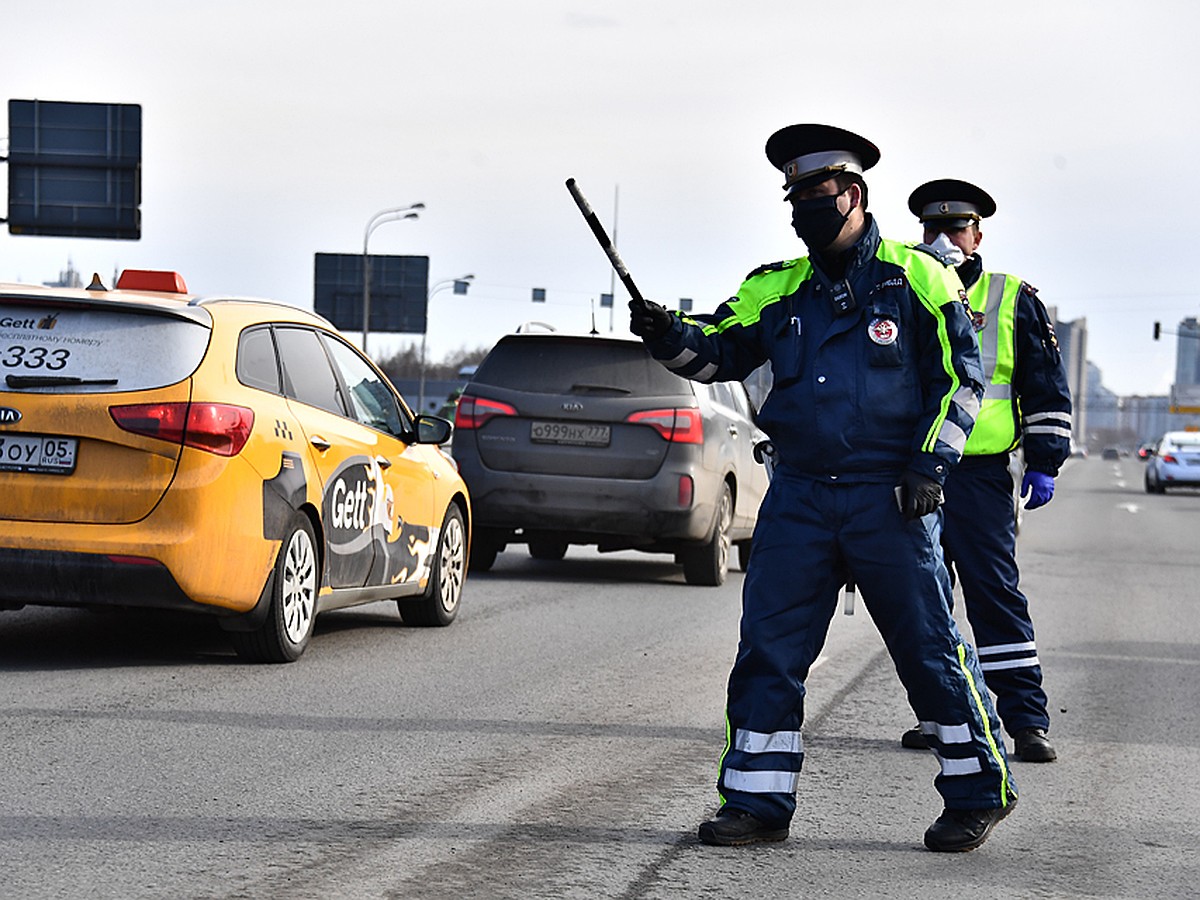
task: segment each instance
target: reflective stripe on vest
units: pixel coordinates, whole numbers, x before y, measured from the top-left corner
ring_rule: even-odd
[[[964,455],[983,455],[1009,452],[1016,447],[1018,440],[1017,424],[1019,420],[1018,404],[1012,394],[1011,385],[1015,363],[1016,298],[1021,284],[1020,280],[1003,274],[985,272],[968,291],[968,297],[973,311],[984,315],[983,329],[977,333],[985,377],[985,390],[980,410],[966,444]]]

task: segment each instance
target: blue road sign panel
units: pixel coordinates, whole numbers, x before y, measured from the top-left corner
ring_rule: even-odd
[[[370,332],[424,333],[427,326],[427,305],[429,256],[368,255],[370,271]],[[362,331],[364,258],[362,254],[340,254],[316,253],[315,257],[314,310],[331,321],[339,330]]]
[[[126,239],[140,239],[141,105],[9,100],[8,226],[11,234]]]

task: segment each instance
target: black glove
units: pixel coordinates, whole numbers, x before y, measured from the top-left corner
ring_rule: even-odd
[[[632,298],[629,302],[630,318],[630,332],[644,339],[653,341],[665,335],[670,328],[673,316],[662,306],[651,301],[639,301]]]
[[[898,489],[898,500],[902,517],[906,520],[912,520],[933,512],[942,502],[942,488],[938,482],[912,470],[907,470],[902,474]]]

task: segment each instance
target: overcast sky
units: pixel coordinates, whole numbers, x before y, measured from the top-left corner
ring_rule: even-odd
[[[429,255],[432,283],[471,272],[477,279],[465,298],[443,290],[432,299],[428,340],[434,358],[461,347],[485,346],[526,320],[586,331],[593,301],[610,286],[609,266],[563,186],[573,176],[608,226],[643,293],[674,307],[685,296],[706,312],[735,291],[747,271],[762,263],[804,254],[762,145],[774,129],[796,122],[826,122],[859,132],[879,145],[883,159],[868,175],[871,208],[888,238],[919,239],[906,196],[926,179],[955,176],[982,185],[999,203],[980,250],[987,267],[1027,279],[1062,319],[1087,318],[1090,357],[1117,393],[1166,393],[1174,376],[1174,337],[1152,341],[1155,319],[1171,332],[1183,317],[1200,315],[1191,221],[1200,197],[1200,54],[1195,50],[1200,8],[1193,0],[907,4],[866,0],[845,4],[694,0],[472,0],[313,3],[191,0],[0,0],[4,35],[0,74],[5,99],[137,103],[143,107],[142,239],[134,242],[0,235],[0,280],[52,281],[70,260],[86,275],[129,267],[177,269],[196,293],[268,296],[311,309],[314,253],[360,253],[367,220],[382,208],[424,202],[420,219],[382,224],[371,236],[372,253]],[[530,303],[532,287],[546,288],[547,304]]]

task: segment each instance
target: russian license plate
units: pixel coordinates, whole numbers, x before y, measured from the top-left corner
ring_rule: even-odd
[[[70,474],[75,469],[78,439],[28,434],[0,434],[0,471],[9,471],[51,474]]]
[[[533,421],[531,425],[531,440],[535,442],[598,447],[608,446],[611,438],[611,427],[606,424],[572,423],[566,422],[545,422]]]

